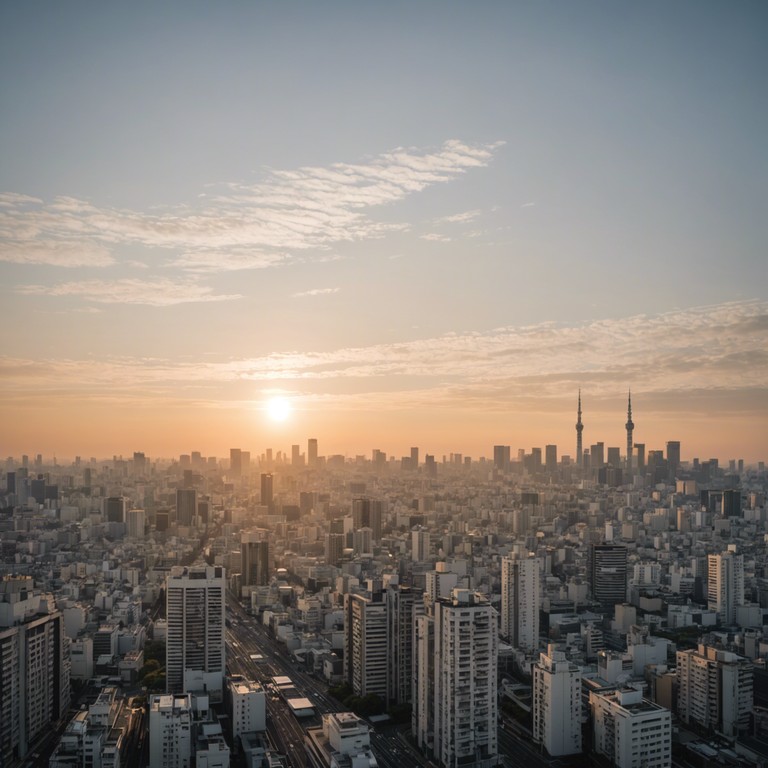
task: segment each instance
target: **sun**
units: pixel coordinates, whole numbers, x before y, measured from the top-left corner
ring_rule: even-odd
[[[274,421],[281,422],[287,420],[291,414],[292,408],[290,401],[284,397],[274,397],[266,402],[266,411],[270,419]]]

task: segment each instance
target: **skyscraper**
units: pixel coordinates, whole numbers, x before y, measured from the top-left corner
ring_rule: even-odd
[[[318,461],[318,441],[314,438],[309,438],[307,448],[307,463],[309,468],[316,468]]]
[[[631,391],[628,394],[627,421],[625,425],[627,434],[626,461],[626,468],[628,473],[631,477],[632,470],[633,438],[634,424],[632,420]]]
[[[524,557],[503,557],[502,562],[501,605],[501,635],[516,647],[532,652],[538,647],[539,637],[540,581],[540,563],[533,552]]]
[[[588,567],[589,580],[593,598],[606,610],[611,609],[616,605],[626,601],[628,567],[627,562],[627,548],[623,545],[604,543],[590,545]]]
[[[557,469],[557,445],[551,444],[545,446],[545,462],[547,471],[551,473]]]
[[[451,598],[436,601],[430,614],[417,617],[415,638],[417,663],[414,672],[414,693],[412,705],[412,729],[419,747],[445,768],[491,768],[498,761],[497,724],[498,713],[497,692],[497,661],[498,635],[496,627],[496,612],[483,596],[468,590],[455,589]]]
[[[681,446],[680,441],[667,441],[667,462],[670,479],[674,480],[680,465],[681,455]]]
[[[260,503],[267,506],[273,504],[273,475],[270,473],[262,473],[260,477]]]
[[[171,569],[166,581],[166,613],[168,624],[166,644],[166,691],[173,694],[203,691],[208,693],[212,702],[222,702],[225,665],[224,621],[226,582],[224,569],[219,566],[194,565],[190,566],[177,566]]]
[[[191,526],[197,516],[197,492],[193,489],[177,489],[176,496],[176,514],[177,524],[183,526]]]
[[[577,458],[577,464],[579,467],[583,467],[583,449],[582,434],[584,427],[582,420],[582,414],[580,390],[579,388],[578,398],[576,432],[577,436],[576,452]]]
[[[234,478],[240,477],[242,472],[242,462],[241,449],[233,448],[230,451],[230,460],[229,475]]]
[[[415,619],[424,613],[424,601],[421,593],[406,585],[395,584],[389,586],[385,592],[387,608],[387,623],[389,654],[390,662],[389,666],[388,697],[390,701],[399,704],[407,704],[411,702],[413,682],[413,661],[414,649],[413,644]]]
[[[550,756],[554,757],[580,753],[582,748],[581,717],[581,674],[578,667],[567,660],[564,651],[558,651],[554,645],[549,645],[546,653],[540,653],[539,661],[533,668],[533,684],[532,731],[533,741],[542,745]]]
[[[262,532],[243,532],[241,540],[241,554],[242,586],[265,586],[269,584],[271,572],[270,567],[270,547]]]

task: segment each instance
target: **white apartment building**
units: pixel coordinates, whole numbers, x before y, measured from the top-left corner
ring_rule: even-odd
[[[11,764],[28,753],[30,745],[65,716],[70,705],[70,674],[69,639],[66,635],[62,614],[56,609],[52,595],[35,591],[33,579],[27,576],[5,576],[0,581],[0,765]]]
[[[533,552],[524,557],[506,557],[502,559],[501,594],[501,635],[514,646],[529,651],[537,650],[539,641],[539,618],[541,589],[540,562]]]
[[[576,665],[567,660],[565,653],[556,649],[555,645],[549,645],[546,653],[541,653],[539,661],[533,668],[533,706],[532,710],[533,740],[543,746],[549,755],[554,757],[581,753],[582,748],[581,719],[581,673]]]
[[[697,650],[677,651],[678,713],[682,721],[688,724],[697,724],[701,727],[731,737],[746,731],[749,725],[749,715],[752,708],[753,674],[751,662],[733,653],[700,644]]]
[[[744,566],[743,555],[738,555],[733,552],[727,552],[720,555],[708,555],[708,574],[707,589],[708,608],[717,612],[720,623],[726,625],[736,624],[736,607],[744,605]]]
[[[149,710],[150,768],[189,768],[192,764],[192,738],[193,718],[191,694],[180,695],[162,694],[150,696]]]
[[[373,694],[378,695],[386,703],[388,694],[388,682],[389,654],[387,628],[387,606],[381,591],[367,594],[348,594],[344,596],[345,621],[344,626],[344,677],[358,696]]]
[[[644,699],[641,690],[633,688],[624,688],[604,693],[590,692],[590,699],[593,721],[593,746],[596,752],[606,757],[617,768],[669,768],[671,764],[671,712],[667,709]]]
[[[240,734],[255,732],[261,732],[266,730],[266,694],[261,684],[238,676],[229,679],[228,686],[230,701],[230,710],[233,735],[233,743],[237,746]]]
[[[455,589],[451,598],[436,601],[427,615],[417,617],[415,687],[412,718],[418,745],[445,768],[489,768],[497,763],[498,756],[497,731],[497,661],[498,639],[496,612],[483,596],[469,590]]]
[[[225,668],[225,600],[226,582],[224,568],[217,566],[181,566],[172,568],[166,582],[166,610],[167,622],[166,653],[166,688],[169,693],[206,692],[214,702],[222,702]]]

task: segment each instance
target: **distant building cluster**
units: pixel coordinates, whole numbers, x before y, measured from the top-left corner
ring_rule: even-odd
[[[514,751],[534,767],[589,751],[620,768],[672,766],[674,753],[691,765],[764,765],[768,758],[768,516],[766,467],[683,459],[680,443],[671,439],[661,451],[636,443],[630,395],[623,448],[582,443],[588,433],[579,392],[574,459],[550,445],[514,454],[508,445],[495,445],[489,458],[423,455],[417,446],[396,460],[375,448],[369,457],[322,456],[315,439],[285,452],[232,450],[225,460],[192,452],[172,460],[154,460],[138,452],[130,458],[76,460],[66,465],[25,457],[7,459],[0,480],[0,765],[111,766],[259,766],[355,768],[429,761],[440,768],[493,768]],[[391,742],[373,725],[388,714],[410,732],[410,740]]]

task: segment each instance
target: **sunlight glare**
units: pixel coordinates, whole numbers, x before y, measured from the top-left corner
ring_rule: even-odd
[[[292,409],[290,402],[287,398],[281,397],[274,397],[267,402],[266,409],[269,416],[273,421],[285,421],[290,416]]]

